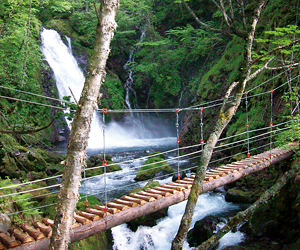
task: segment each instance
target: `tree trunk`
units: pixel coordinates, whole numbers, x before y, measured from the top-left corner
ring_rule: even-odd
[[[74,118],[67,148],[66,161],[57,203],[55,221],[53,228],[53,234],[51,238],[50,249],[57,250],[67,249],[70,241],[70,230],[72,226],[74,218],[74,214],[79,195],[78,190],[80,184],[82,167],[85,163],[86,156],[85,152],[89,135],[94,110],[97,108],[97,101],[101,84],[105,78],[105,66],[110,50],[110,42],[113,36],[113,32],[116,27],[115,18],[116,12],[119,5],[119,0],[101,0],[99,22],[97,26],[95,44],[92,57],[89,65],[87,69],[86,78],[83,89]]]
[[[278,193],[282,187],[286,184],[288,180],[294,176],[299,170],[300,169],[300,165],[299,163],[292,167],[292,169],[287,172],[269,189],[252,205],[244,211],[239,212],[238,214],[231,219],[230,219],[228,223],[214,235],[209,239],[194,249],[202,250],[204,249],[208,249],[214,245],[227,233],[232,230],[235,226],[251,217],[255,211],[257,209],[262,205],[266,205],[266,203]]]
[[[245,56],[243,66],[244,69],[240,77],[239,82],[235,82],[231,84],[225,96],[214,130],[210,135],[201,155],[200,163],[196,170],[195,180],[194,180],[182,220],[176,236],[173,240],[171,250],[177,250],[182,249],[188,231],[190,227],[195,208],[198,198],[199,193],[203,185],[203,180],[205,176],[208,164],[210,161],[213,150],[221,134],[232,118],[240,104],[243,93],[251,72],[252,61],[251,52],[257,23],[261,12],[267,1],[268,0],[261,0],[258,7],[254,13],[252,22],[247,35],[244,53]],[[235,90],[236,92],[230,103],[227,102],[231,94]]]

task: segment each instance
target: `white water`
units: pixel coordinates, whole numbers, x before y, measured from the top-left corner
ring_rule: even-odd
[[[83,73],[79,67],[76,60],[72,55],[71,42],[69,38],[67,38],[68,46],[62,41],[60,35],[54,30],[43,29],[41,33],[42,45],[42,51],[46,59],[53,71],[60,99],[64,96],[72,96],[69,87],[71,88],[78,102],[79,100],[85,79]],[[173,145],[176,141],[172,132],[171,133],[167,127],[165,130],[161,126],[157,126],[158,133],[152,133],[149,129],[145,131],[144,135],[142,137],[133,124],[118,123],[113,121],[106,125],[105,136],[105,147],[110,148],[136,147],[141,145],[154,146],[161,144]],[[88,148],[103,148],[103,132],[102,117],[96,112],[94,112],[88,144]],[[149,127],[156,122],[149,120]],[[166,134],[159,133],[161,129]]]
[[[169,207],[168,213],[168,217],[161,219],[155,227],[150,227],[140,226],[136,232],[131,231],[125,224],[112,228],[114,243],[113,250],[157,250],[155,249],[163,250],[170,250],[172,240],[175,236],[179,227],[180,221],[185,208],[186,201]],[[199,197],[192,223],[192,228],[195,222],[203,218],[208,215],[214,215],[219,214],[225,211],[236,210],[239,206],[225,201],[224,194],[207,193],[199,196]],[[230,232],[222,238],[217,249],[222,249],[228,246],[232,246],[237,244],[243,240],[244,236],[240,231],[234,233]],[[186,241],[183,248],[186,250],[191,249]]]

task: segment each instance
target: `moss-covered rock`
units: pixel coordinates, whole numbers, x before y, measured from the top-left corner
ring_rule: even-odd
[[[0,168],[0,174],[2,178],[6,177],[7,176],[11,178],[18,178],[22,177],[22,173],[20,169],[18,167],[16,162],[14,158],[9,155],[10,154],[5,153],[4,157],[2,158],[2,162]]]
[[[99,168],[96,168],[91,170],[87,170],[86,173],[86,177],[89,177],[103,174],[103,166],[102,168],[103,162],[103,155],[100,155],[96,154],[90,156],[86,163],[87,164],[87,168],[91,168],[99,166]],[[109,155],[105,155],[105,158],[107,162],[106,172],[112,172],[116,171],[121,170],[121,167],[114,163]]]
[[[238,189],[230,189],[226,192],[225,199],[227,202],[244,203],[250,203],[255,202],[255,198],[252,197],[250,192],[246,192]]]
[[[167,174],[172,174],[174,171],[172,167],[168,164],[167,164],[165,160],[167,158],[163,155],[156,155],[157,154],[158,153],[154,153],[149,155],[149,157],[138,171],[138,172],[135,178],[136,181],[142,181],[150,179],[157,177],[163,176]],[[155,155],[157,156],[151,156],[151,155]]]
[[[111,250],[113,243],[112,245],[113,240],[111,231],[110,229],[103,232],[101,232],[95,235],[77,242],[75,242],[69,245],[69,249],[78,250],[93,250],[97,249],[106,250]]]

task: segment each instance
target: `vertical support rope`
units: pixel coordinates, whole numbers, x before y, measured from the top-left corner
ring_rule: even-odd
[[[247,157],[250,157],[250,146],[249,131],[249,120],[248,105],[248,91],[246,91],[245,94],[246,111],[247,123],[246,122],[247,134]]]
[[[103,159],[104,175],[104,185],[105,203],[105,207],[104,212],[106,213],[108,212],[107,203],[107,191],[106,168],[107,164],[105,152],[105,127],[106,129],[105,120],[105,114],[107,114],[107,109],[102,109],[103,115],[103,127],[102,125],[103,133]]]
[[[84,201],[85,205],[86,209],[88,206],[88,204],[87,192],[86,187],[86,180],[85,182],[86,178],[86,162],[83,167],[84,173],[84,177],[83,178],[84,182],[84,186],[85,198],[85,203]]]
[[[269,92],[271,92],[271,104],[270,119],[270,153],[269,155],[271,161],[271,154],[273,141],[272,141],[273,125],[273,95],[274,91],[273,89]]]
[[[201,150],[203,151],[204,144],[203,131],[203,124],[204,126],[203,121],[203,112],[204,108],[202,107],[199,108],[200,112],[200,128],[201,140],[200,138]]]
[[[176,122],[175,126],[176,124],[177,136],[177,177],[179,181],[180,179],[180,174],[179,159],[179,152],[180,154],[179,150],[180,146],[179,133],[179,115],[180,109],[178,109],[180,108],[176,109]]]

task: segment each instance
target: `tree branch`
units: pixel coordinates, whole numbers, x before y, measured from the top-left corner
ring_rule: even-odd
[[[289,44],[281,46],[279,46],[275,48],[263,55],[259,57],[254,60],[252,60],[252,64],[253,64],[257,62],[263,58],[279,50],[281,50],[288,47],[293,46],[295,44],[299,43],[300,41],[300,39],[296,39],[298,40],[295,40]]]
[[[50,126],[51,126],[54,121],[54,118],[49,124],[43,127],[32,130],[15,131],[7,130],[0,130],[0,133],[11,134],[33,134],[41,131],[48,128]]]
[[[101,21],[98,10],[96,4],[96,2],[94,2],[94,4],[96,15],[98,20],[99,26],[101,22]]]
[[[300,168],[300,163],[296,164],[287,172],[269,189],[252,205],[244,211],[239,212],[238,214],[231,219],[230,219],[228,223],[214,235],[211,238],[204,242],[199,246],[194,249],[198,250],[203,249],[208,249],[212,246],[216,244],[225,234],[232,230],[235,226],[251,217],[254,213],[260,206],[264,205],[272,198],[276,195],[287,182],[290,179],[298,172]]]
[[[259,69],[252,74],[248,77],[248,80],[250,80],[257,76],[257,74],[259,74],[262,70],[266,69],[268,65],[274,58],[274,57],[270,59],[269,59],[265,65],[264,65]]]
[[[229,0],[229,9],[232,21],[233,20],[235,19],[234,14],[232,2],[232,0]]]
[[[182,2],[185,6],[189,12],[194,18],[198,24],[199,24],[206,29],[211,30],[209,31],[216,32],[224,34],[223,35],[231,37],[233,35],[221,29],[218,29],[212,28],[208,25],[200,20],[189,6],[185,1],[186,0],[182,0]]]

